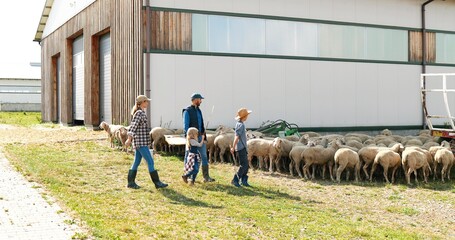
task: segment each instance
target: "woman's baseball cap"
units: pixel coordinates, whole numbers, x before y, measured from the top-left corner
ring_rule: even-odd
[[[237,116],[235,118],[237,121],[244,118],[245,117],[249,115],[252,111],[245,108],[240,108],[237,113]]]
[[[137,95],[136,102],[137,103],[142,103],[144,101],[149,101],[149,102],[152,100],[147,97],[148,96],[143,95],[139,95],[138,97]]]

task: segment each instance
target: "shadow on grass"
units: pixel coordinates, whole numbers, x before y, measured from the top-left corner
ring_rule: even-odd
[[[212,205],[204,202],[193,199],[183,195],[180,193],[172,189],[168,188],[164,188],[157,192],[161,193],[161,194],[172,201],[171,203],[174,204],[180,204],[188,206],[206,207],[207,208],[219,209],[223,207],[220,206]]]
[[[210,191],[226,192],[231,195],[238,196],[257,196],[268,199],[273,199],[282,198],[299,201],[302,199],[297,196],[293,196],[287,193],[255,186],[251,187],[242,187],[238,188],[234,186],[230,185],[222,184],[209,184],[203,186],[203,189]]]

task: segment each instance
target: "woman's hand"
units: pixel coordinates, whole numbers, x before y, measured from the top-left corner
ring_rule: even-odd
[[[131,144],[131,138],[128,138],[125,143],[125,144],[128,148]]]
[[[233,155],[235,151],[234,147],[231,147],[230,150]]]

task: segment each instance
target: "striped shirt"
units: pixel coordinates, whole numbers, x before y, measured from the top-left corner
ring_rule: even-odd
[[[136,149],[143,146],[150,146],[151,141],[147,124],[147,118],[146,114],[142,109],[138,109],[134,115],[128,131],[128,135],[133,137],[133,142],[132,140],[133,148]]]

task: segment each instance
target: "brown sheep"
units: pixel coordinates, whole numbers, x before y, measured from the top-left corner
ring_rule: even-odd
[[[389,149],[385,150],[383,150],[379,151],[377,155],[375,157],[372,167],[370,175],[370,181],[372,181],[373,172],[374,172],[378,164],[380,164],[383,168],[383,174],[385,179],[387,183],[390,183],[388,177],[388,169],[392,167],[392,183],[394,183],[396,170],[401,166],[401,158],[399,154]]]

